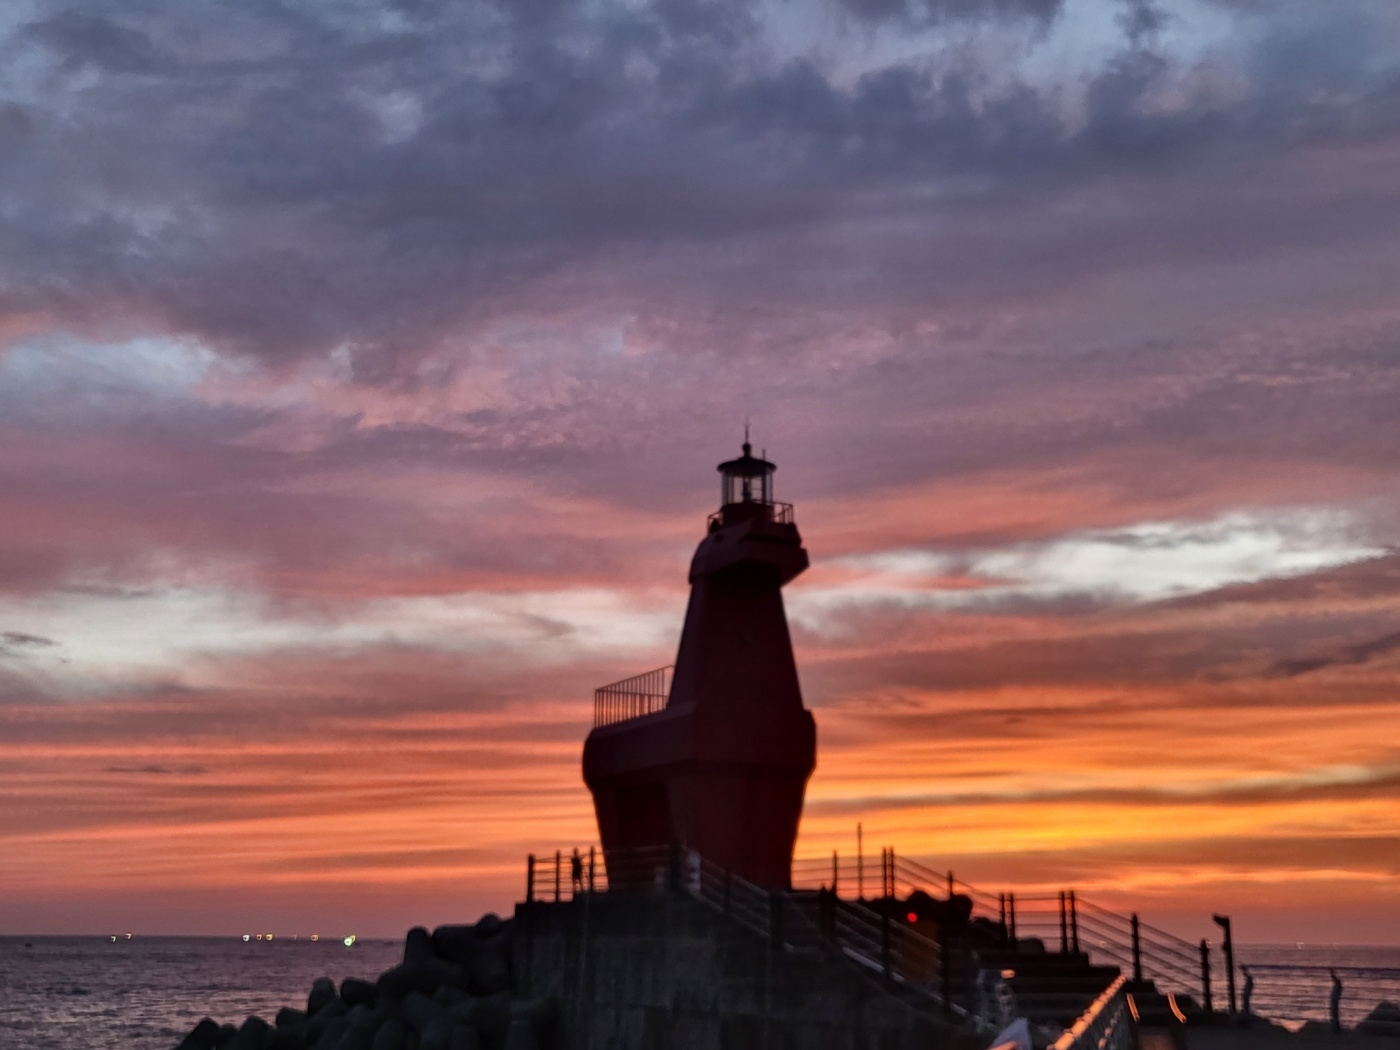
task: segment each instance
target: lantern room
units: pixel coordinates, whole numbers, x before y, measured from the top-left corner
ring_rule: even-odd
[[[721,508],[732,504],[749,503],[773,504],[773,473],[777,467],[771,462],[752,456],[750,443],[745,441],[742,446],[743,455],[739,458],[723,462],[717,468],[722,477]]]

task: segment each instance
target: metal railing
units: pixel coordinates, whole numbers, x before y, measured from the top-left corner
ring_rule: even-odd
[[[609,725],[656,713],[665,707],[668,701],[673,664],[594,689],[594,727]]]
[[[767,890],[680,846],[603,852],[593,848],[530,855],[527,864],[526,902],[566,902],[587,893],[685,893],[764,938],[773,948],[806,953],[830,947],[854,964],[894,985],[921,995],[940,1007],[946,1002],[945,973],[941,945],[911,928],[858,902],[846,901],[829,892],[811,893]]]
[[[1135,1027],[1132,1021],[1126,994],[1127,976],[1120,976],[1051,1047],[1051,1050],[1129,1050],[1136,1045]]]
[[[1212,1006],[1207,942],[1197,945],[1140,921],[1137,915],[1123,915],[1082,900],[1073,889],[1046,895],[989,892],[960,880],[951,871],[939,872],[928,865],[900,856],[887,847],[876,857],[842,856],[835,852],[828,857],[795,859],[791,870],[794,889],[832,888],[837,894],[860,900],[906,899],[917,890],[944,901],[960,894],[972,902],[971,915],[999,928],[1009,948],[1033,939],[1063,954],[1082,953],[1095,963],[1116,966],[1136,982],[1151,981],[1173,991],[1200,990],[1206,1011]]]
[[[707,516],[707,531],[711,532],[725,524],[727,519],[731,522],[758,519],[786,525],[795,523],[794,507],[791,503],[751,501],[745,503],[729,504]],[[726,510],[730,508],[766,508],[766,512],[762,510],[743,511],[730,509],[727,515]]]

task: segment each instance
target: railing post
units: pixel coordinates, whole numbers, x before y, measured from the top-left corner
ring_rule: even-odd
[[[1015,900],[1014,893],[1008,893],[1007,900],[1009,927],[1009,935],[1011,947],[1016,948],[1018,939],[1016,929]]]
[[[562,860],[561,851],[556,850],[555,859],[554,882],[554,900],[557,904],[561,898],[561,870]]]
[[[588,868],[588,891],[590,894],[594,892],[596,887],[595,880],[595,847],[590,845],[589,849]]]
[[[1077,915],[1077,904],[1075,891],[1069,890],[1068,895],[1071,941],[1071,949],[1076,955],[1080,951]]]
[[[1060,951],[1061,955],[1068,954],[1068,937],[1066,893],[1062,890],[1058,894],[1059,906]]]
[[[1231,919],[1227,916],[1215,915],[1212,920],[1223,930],[1223,942],[1222,946],[1227,979],[1228,1001],[1230,1015],[1236,1014],[1237,1008],[1236,987],[1235,982],[1232,928]]]
[[[858,900],[864,901],[863,838],[863,829],[862,824],[858,822],[857,829],[857,866]]]
[[[953,872],[949,871],[947,874],[947,896],[949,901],[951,901],[955,894],[955,881]]]
[[[1007,925],[1007,912],[1006,895],[1003,891],[998,894],[999,900],[999,920],[1002,930],[1002,938],[1004,943],[1009,943],[1009,933]]]
[[[897,897],[896,876],[896,859],[894,847],[889,847],[888,854],[889,888],[888,897],[893,900]]]
[[[532,903],[534,899],[535,867],[536,858],[534,854],[527,855],[527,880],[526,903]]]
[[[837,850],[832,850],[832,878],[831,887],[833,895],[839,896],[839,864]]]
[[[1136,983],[1142,983],[1141,948],[1139,921],[1139,916],[1134,912],[1131,916],[1131,943],[1133,974],[1133,978]]]
[[[1201,976],[1203,992],[1203,1002],[1205,1013],[1214,1013],[1212,1004],[1210,970],[1209,945],[1207,940],[1202,939],[1200,943]]]

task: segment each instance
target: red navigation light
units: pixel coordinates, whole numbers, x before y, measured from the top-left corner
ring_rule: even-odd
[[[907,915],[907,919],[910,924],[918,922],[918,916],[916,912],[910,911]]]

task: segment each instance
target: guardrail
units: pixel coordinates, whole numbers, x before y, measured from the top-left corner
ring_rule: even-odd
[[[1127,976],[1119,976],[1070,1028],[1051,1046],[1051,1050],[1133,1050],[1137,1042],[1126,993]]]
[[[755,519],[770,521],[777,524],[794,524],[795,520],[794,508],[792,504],[779,502],[748,501],[740,503],[728,504],[707,516],[707,531],[712,532],[726,524]]]
[[[987,891],[918,861],[898,855],[888,847],[874,857],[839,855],[795,859],[791,870],[795,889],[828,888],[858,900],[906,899],[917,890],[939,900],[961,895],[972,902],[972,914],[1000,927],[1004,941],[1010,948],[1029,939],[1039,940],[1047,949],[1065,954],[1082,952],[1093,961],[1116,966],[1135,981],[1150,981],[1177,992],[1200,989],[1205,1010],[1212,1009],[1208,945],[1204,940],[1197,945],[1141,921],[1136,914],[1124,915],[1086,902],[1073,889],[1046,895]]]
[[[528,855],[526,902],[564,902],[587,893],[639,893],[684,892],[763,937],[772,947],[793,951],[817,951],[828,945],[861,968],[941,1005],[947,1002],[942,946],[906,925],[859,902],[847,901],[826,890],[814,893],[767,890],[680,846],[603,852],[593,848]]]
[[[669,697],[670,683],[674,665],[667,666],[639,674],[595,689],[594,700],[594,727],[609,725],[656,713],[664,708]]]

